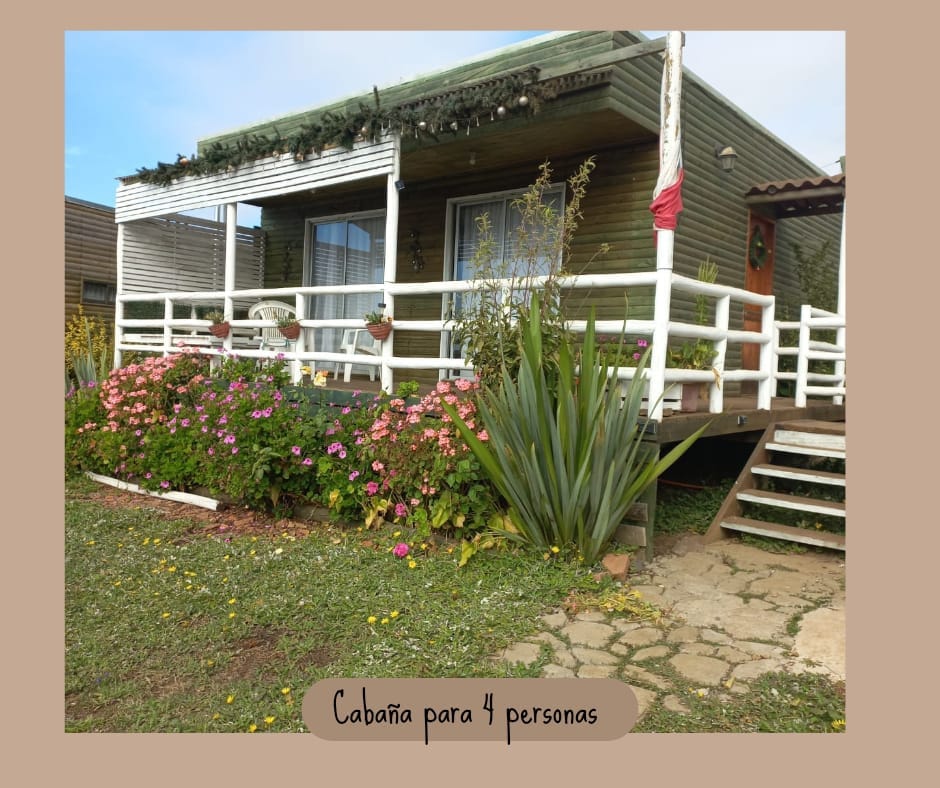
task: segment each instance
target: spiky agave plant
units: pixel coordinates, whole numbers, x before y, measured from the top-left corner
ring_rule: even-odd
[[[693,444],[708,426],[703,426],[660,459],[654,446],[643,440],[646,419],[641,418],[642,378],[649,352],[641,359],[625,397],[621,399],[620,387],[610,383],[610,372],[618,366],[616,357],[607,362],[598,357],[594,337],[595,316],[593,310],[588,321],[579,361],[568,342],[560,347],[557,364],[548,369],[542,358],[542,337],[537,293],[522,321],[521,362],[515,379],[505,369],[499,386],[487,387],[480,397],[479,416],[489,437],[482,442],[450,406],[448,412],[493,484],[509,505],[508,514],[513,528],[504,535],[544,550],[554,545],[575,547],[589,564],[596,561],[629,510],[643,492]]]

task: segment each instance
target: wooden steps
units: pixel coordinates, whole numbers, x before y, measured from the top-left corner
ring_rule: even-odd
[[[832,549],[845,550],[845,535],[819,531],[815,532],[806,529],[740,517],[732,516],[724,519],[722,528],[729,530],[797,542]]]
[[[707,542],[735,533],[745,533],[845,551],[845,536],[831,525],[827,531],[819,520],[820,516],[845,520],[846,510],[844,500],[830,500],[844,495],[846,447],[844,422],[805,420],[773,423],[768,426],[704,537]],[[838,466],[841,470],[829,470],[813,467],[821,463]],[[761,506],[760,520],[748,512],[755,506]],[[805,513],[806,518],[798,518],[799,513]]]

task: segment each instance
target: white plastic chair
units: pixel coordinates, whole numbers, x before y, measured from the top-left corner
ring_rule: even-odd
[[[297,313],[294,307],[283,302],[267,300],[257,302],[248,309],[248,320],[267,320],[276,321],[283,317],[293,316]],[[277,326],[260,328],[260,334],[254,338],[260,340],[260,349],[280,347],[287,347],[288,341],[280,332]]]
[[[376,341],[366,329],[348,329],[344,331],[340,351],[350,355],[357,354],[364,354],[376,356],[380,355],[379,346]],[[344,363],[344,382],[350,382],[352,367],[352,362]],[[376,378],[376,366],[369,365],[370,380],[374,382]],[[335,362],[334,367],[334,378],[338,376],[341,362]]]

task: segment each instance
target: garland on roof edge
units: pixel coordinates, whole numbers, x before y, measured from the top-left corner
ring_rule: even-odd
[[[420,141],[428,138],[438,140],[441,133],[454,135],[480,125],[480,118],[489,115],[491,120],[537,112],[542,102],[556,97],[558,91],[546,83],[536,83],[538,68],[529,69],[472,86],[401,104],[387,110],[381,107],[377,88],[373,88],[374,108],[359,102],[357,110],[349,114],[328,111],[311,123],[303,124],[295,134],[283,137],[276,130],[273,136],[248,134],[229,144],[214,142],[207,147],[202,155],[186,157],[178,153],[176,163],[158,162],[155,168],[140,168],[123,182],[139,181],[165,186],[181,176],[213,174],[233,170],[263,158],[289,153],[300,162],[307,154],[319,155],[326,147],[338,145],[351,150],[355,141],[378,138],[384,133],[397,130],[401,135],[412,134]]]

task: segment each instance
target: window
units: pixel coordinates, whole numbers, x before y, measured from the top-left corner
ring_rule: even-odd
[[[521,190],[452,201],[453,219],[452,275],[453,280],[469,280],[475,277],[474,258],[483,240],[479,223],[483,216],[487,217],[494,252],[493,271],[502,277],[525,278],[547,274],[552,261],[544,257],[531,261],[522,258],[518,249],[518,230],[522,221],[520,209],[513,203],[526,192]],[[544,192],[543,202],[552,207],[560,222],[564,203],[564,189],[561,183]],[[458,314],[472,303],[470,294],[454,294],[451,302],[444,302],[444,315]],[[511,295],[512,300],[528,300],[528,290],[517,288]],[[450,357],[459,357],[463,355],[459,348],[450,347]]]
[[[548,272],[550,261],[542,258],[536,261],[533,270],[524,270],[527,262],[517,259],[517,234],[522,218],[519,208],[512,203],[524,193],[523,191],[500,194],[484,200],[478,198],[456,202],[456,222],[453,264],[454,279],[472,279],[474,275],[473,260],[481,241],[479,221],[486,214],[495,250],[494,268],[503,272],[508,276],[537,276]],[[545,192],[544,203],[552,207],[560,219],[563,203],[563,187],[559,185]]]
[[[312,286],[380,283],[384,281],[385,245],[385,214],[369,214],[309,221],[309,241],[305,267],[304,284]],[[375,294],[317,295],[313,300],[311,317],[315,319],[361,318],[366,312],[376,309],[382,297]],[[317,349],[332,352],[339,352],[343,332],[339,329],[322,329],[318,338]]]
[[[116,284],[90,280],[83,280],[81,300],[83,304],[95,304],[112,305],[115,303],[116,289]]]

